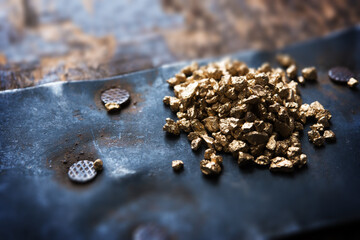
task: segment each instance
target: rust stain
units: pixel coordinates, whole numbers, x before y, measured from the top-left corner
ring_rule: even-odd
[[[93,72],[98,70],[100,74],[103,71],[108,71],[105,69],[99,69],[101,63],[109,61],[113,58],[116,48],[116,41],[113,35],[109,35],[101,37],[96,37],[85,33],[72,22],[67,21],[57,25],[51,24],[43,25],[38,28],[39,34],[45,39],[49,41],[57,41],[64,42],[69,48],[65,55],[55,56],[45,56],[41,58],[40,64],[44,77],[54,69],[54,66],[58,66],[60,70],[58,75],[61,80],[80,80],[93,78],[97,74]],[[74,36],[70,38],[62,35],[64,34]],[[84,63],[88,69],[84,69]]]
[[[70,166],[80,160],[86,160],[93,161],[99,158],[98,152],[93,143],[95,141],[98,147],[103,148],[120,147],[133,146],[139,144],[143,144],[145,140],[143,133],[132,129],[125,129],[121,135],[118,134],[114,135],[114,132],[110,126],[102,128],[95,132],[90,131],[87,129],[80,130],[76,133],[64,135],[57,143],[54,143],[53,148],[48,150],[49,154],[46,158],[46,167],[54,171],[54,179],[61,184],[69,188],[75,189],[85,189],[92,184],[91,182],[84,184],[78,184],[73,182],[69,179],[67,174]],[[93,181],[100,177],[98,175]]]
[[[71,21],[56,22],[58,23],[43,24],[31,29],[27,29],[26,34],[33,34],[38,37],[33,41],[45,41],[54,45],[52,51],[56,52],[62,45],[65,48],[63,52],[55,53],[50,55],[46,54],[38,53],[38,61],[32,62],[9,62],[8,65],[6,55],[0,54],[0,67],[10,73],[2,76],[6,84],[0,89],[8,89],[25,87],[48,82],[74,80],[96,79],[111,75],[109,65],[104,63],[110,62],[114,57],[117,46],[116,39],[112,34],[108,34],[101,37],[93,36],[83,31]]]
[[[46,159],[46,167],[50,169],[54,172],[54,179],[59,183],[69,188],[77,190],[86,189],[92,184],[92,182],[81,184],[72,182],[68,177],[67,173],[71,165],[75,163],[80,160],[86,160],[93,161],[99,158],[97,151],[92,143],[93,137],[91,132],[86,130],[80,130],[76,133],[70,134],[65,135],[60,138],[59,142],[55,143],[53,149],[49,149],[49,154]],[[100,177],[101,176],[97,176],[94,180]]]
[[[63,147],[59,146],[59,149],[65,149],[57,153],[47,159],[47,167],[54,171],[54,177],[56,181],[65,186],[71,188],[82,188],[86,187],[90,185],[90,183],[86,184],[77,184],[72,182],[68,177],[68,171],[71,165],[75,163],[80,160],[86,160],[93,161],[97,159],[98,157],[95,149],[79,142],[75,142],[72,146],[68,147],[63,146]]]
[[[72,80],[97,79],[148,68],[167,62],[186,59],[217,56],[249,48],[264,48],[269,49],[278,48],[290,43],[298,42],[311,37],[321,36],[328,32],[358,23],[359,19],[359,3],[350,0],[310,1],[306,4],[302,2],[295,3],[284,1],[269,2],[264,0],[251,1],[247,0],[236,1],[232,0],[219,1],[213,0],[196,1],[160,0],[145,8],[138,4],[124,3],[117,1],[102,1],[102,7],[97,9],[95,0],[83,1],[78,8],[70,9],[69,13],[63,13],[58,0],[47,3],[40,1],[14,1],[0,1],[0,7],[5,13],[0,29],[4,35],[4,51],[8,56],[0,56],[0,65],[6,64],[10,74],[2,74],[3,83],[1,89],[21,88],[48,82]],[[117,15],[112,25],[108,22],[108,17],[101,8],[111,13],[116,13],[116,9],[126,6],[129,11],[124,14]],[[150,12],[143,21],[137,16]],[[40,46],[23,51],[23,46]],[[5,51],[9,47],[14,47],[15,51]],[[337,21],[336,16],[342,16],[342,21]],[[74,24],[75,20],[81,20],[79,25]],[[160,12],[151,10],[161,8]],[[134,23],[128,27],[128,22]],[[43,44],[47,50],[43,51]],[[49,18],[49,22],[43,20]],[[97,24],[93,25],[94,20]]]
[[[6,56],[4,54],[0,53],[0,65],[5,65],[7,62]]]

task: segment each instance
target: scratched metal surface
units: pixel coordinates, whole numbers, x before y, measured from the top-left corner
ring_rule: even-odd
[[[167,136],[162,130],[166,117],[175,117],[162,102],[163,96],[172,94],[165,81],[185,64],[178,64],[103,80],[52,84],[26,89],[0,92],[0,235],[2,239],[14,238],[57,239],[127,239],[134,236],[147,239],[154,235],[161,239],[238,239],[269,238],[349,221],[360,220],[360,158],[360,91],[333,84],[327,77],[326,72],[330,67],[338,65],[347,66],[360,75],[360,29],[355,28],[284,49],[297,60],[299,67],[314,65],[319,69],[320,82],[301,87],[304,103],[318,100],[333,113],[332,128],[337,134],[337,143],[328,145],[321,149],[316,149],[306,141],[306,135],[302,138],[303,150],[309,157],[308,167],[292,174],[272,174],[268,170],[256,168],[241,171],[231,156],[225,156],[223,173],[218,179],[209,179],[202,176],[198,166],[204,150],[193,152],[184,134],[177,138]],[[93,182],[83,185],[72,184],[67,178],[66,172],[69,166],[78,159],[94,160],[99,157],[104,161],[104,170]],[[108,115],[100,102],[100,92],[112,86],[123,87],[131,93],[131,102],[117,115]],[[259,66],[265,60],[274,64],[274,53],[250,51],[233,54],[234,58],[242,60],[254,67]],[[181,174],[175,174],[170,167],[173,159],[183,159],[186,168]]]

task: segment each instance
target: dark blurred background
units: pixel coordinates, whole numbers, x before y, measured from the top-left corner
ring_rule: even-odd
[[[360,1],[353,0],[303,1],[278,0],[274,1],[258,0],[206,0],[200,1],[182,0],[127,0],[117,1],[95,0],[0,0],[0,90],[26,87],[54,81],[96,79],[149,68],[176,61],[222,55],[245,49],[268,49],[279,48],[285,45],[324,35],[332,31],[356,25],[360,19]]]

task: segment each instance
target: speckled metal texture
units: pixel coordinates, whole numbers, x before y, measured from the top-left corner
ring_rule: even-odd
[[[95,171],[93,162],[86,160],[82,160],[75,163],[69,168],[68,175],[69,177],[72,181],[84,183],[89,181],[93,179],[96,176],[97,172]]]
[[[360,30],[355,28],[298,45],[291,46],[281,51],[291,54],[297,61],[299,68],[315,65],[318,69],[319,79],[317,83],[308,83],[300,89],[305,103],[317,100],[333,113],[331,129],[337,134],[337,142],[320,149],[314,148],[308,141],[305,134],[302,138],[303,152],[309,156],[308,166],[293,174],[275,174],[265,169],[239,169],[235,160],[229,155],[224,155],[224,168],[220,177],[215,179],[204,177],[198,168],[205,149],[195,152],[191,150],[185,134],[175,137],[168,136],[161,130],[167,116],[176,117],[162,102],[163,96],[173,94],[165,80],[189,63],[182,63],[104,80],[79,82],[57,83],[26,89],[0,92],[0,235],[2,239],[131,239],[142,226],[151,226],[161,232],[161,236],[174,239],[252,239],[277,237],[341,223],[360,220],[360,160],[360,98],[359,89],[352,90],[345,86],[337,85],[328,79],[327,71],[334,66],[346,66],[359,76],[360,70]],[[73,184],[67,177],[67,168],[79,158],[93,160],[101,158],[104,164],[104,170],[95,180],[85,185]],[[130,102],[120,113],[108,115],[99,97],[103,91],[113,87],[128,89],[132,97]],[[266,61],[275,65],[275,52],[248,51],[231,56],[255,67]],[[184,171],[178,174],[171,170],[171,161],[176,159],[184,160]]]

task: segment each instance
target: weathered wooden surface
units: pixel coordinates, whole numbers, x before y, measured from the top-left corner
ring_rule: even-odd
[[[313,37],[320,36],[332,31],[358,23],[360,18],[360,2],[351,0],[308,1],[222,0],[190,1],[168,0],[105,1],[97,0],[70,1],[52,0],[47,1],[35,0],[0,0],[0,89],[22,88],[48,82],[73,80],[96,79],[144,69],[179,60],[216,56],[250,48],[272,49]]]

